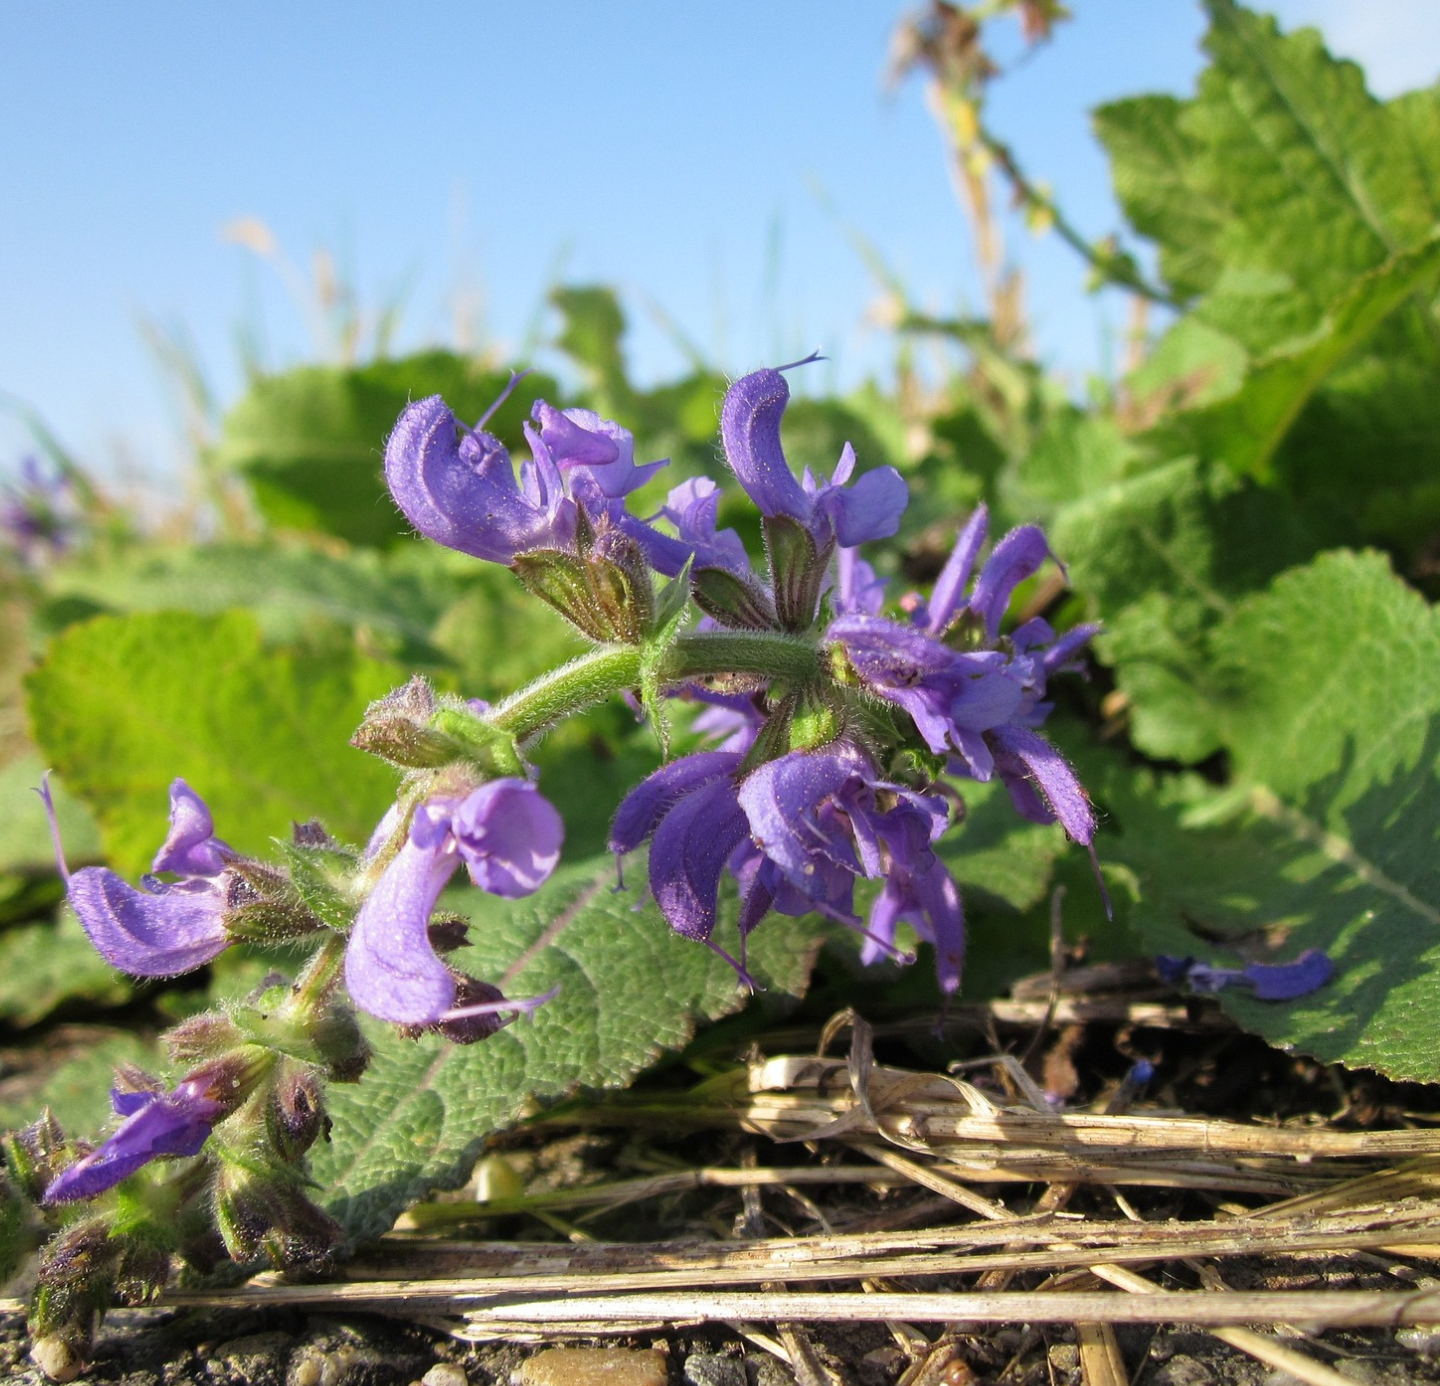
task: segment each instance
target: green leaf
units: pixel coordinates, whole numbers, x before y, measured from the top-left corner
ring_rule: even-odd
[[[394,773],[347,744],[368,703],[404,680],[401,668],[360,655],[348,637],[303,647],[266,649],[255,617],[237,612],[209,617],[176,613],[102,617],[69,629],[55,640],[27,682],[31,716],[43,753],[98,816],[108,857],[122,873],[142,872],[163,839],[170,781],[180,775],[210,804],[220,836],[242,852],[264,852],[272,835],[284,835],[290,822],[319,817],[339,836],[364,841],[394,796]]]
[[[731,967],[707,948],[673,934],[651,903],[637,909],[635,891],[614,894],[615,862],[606,856],[565,868],[531,898],[511,903],[470,891],[446,897],[445,907],[468,910],[475,921],[472,947],[454,957],[461,969],[494,982],[514,971],[505,993],[519,998],[561,986],[556,999],[479,1044],[460,1047],[432,1036],[409,1042],[378,1026],[371,1029],[376,1059],[359,1085],[330,1089],[331,1141],[314,1154],[311,1167],[329,1209],[357,1239],[385,1232],[401,1209],[431,1189],[462,1183],[489,1134],[517,1121],[534,1102],[548,1103],[579,1089],[624,1086],[664,1052],[684,1046],[698,1023],[735,1011],[743,1001]],[[803,992],[820,933],[809,921],[767,920],[751,940],[750,963],[771,1002]],[[734,897],[720,937],[734,947]],[[627,863],[632,880],[643,880],[644,862]]]
[[[1177,415],[1150,438],[1155,445],[1172,453],[1193,452],[1204,458],[1221,460],[1236,473],[1268,480],[1273,474],[1273,458],[1301,411],[1332,371],[1366,341],[1389,315],[1418,290],[1431,290],[1440,267],[1440,237],[1433,237],[1414,250],[1400,253],[1351,284],[1327,312],[1319,327],[1302,340],[1286,343],[1253,363],[1235,393]]]
[[[1333,552],[1277,578],[1268,590],[1245,599],[1212,637],[1216,728],[1231,757],[1235,784],[1221,792],[1190,778],[1169,782],[1114,772],[1091,787],[1122,826],[1117,840],[1101,854],[1131,866],[1140,892],[1132,919],[1154,951],[1197,953],[1234,966],[1235,958],[1203,946],[1188,925],[1237,939],[1249,958],[1291,959],[1308,946],[1330,953],[1340,974],[1329,988],[1289,1005],[1269,1005],[1226,993],[1225,1004],[1247,1027],[1327,1061],[1376,1067],[1396,1077],[1433,1081],[1440,1077],[1440,686],[1440,615],[1394,576],[1382,555]]]
[[[1223,226],[1223,212],[1213,203],[1196,197],[1187,176],[1203,147],[1183,129],[1182,118],[1187,105],[1169,95],[1148,95],[1100,106],[1093,114],[1095,131],[1110,156],[1112,179],[1116,196],[1135,230],[1159,242],[1161,274],[1178,297],[1189,298],[1209,288],[1220,272],[1215,246]]]
[[[1237,797],[1187,776],[1167,781],[1115,767],[1107,779],[1087,771],[1087,783],[1122,826],[1101,845],[1102,860],[1132,872],[1129,920],[1151,952],[1196,957],[1231,968],[1243,961],[1291,961],[1307,948],[1322,948],[1337,965],[1336,980],[1311,996],[1284,1003],[1257,1002],[1233,988],[1222,993],[1222,1004],[1242,1025],[1276,1044],[1353,1067],[1373,1067],[1397,1079],[1440,1080],[1440,786],[1436,779],[1440,723],[1432,719],[1415,760],[1340,808],[1329,783],[1316,786],[1303,808],[1289,808],[1264,789]],[[1234,949],[1221,949],[1198,938],[1194,928],[1234,940]]]
[[[1283,497],[1187,458],[1129,478],[1061,509],[1051,529],[1052,545],[1068,564],[1073,585],[1087,597],[1092,615],[1106,623],[1096,651],[1111,666],[1132,707],[1131,737],[1140,749],[1159,758],[1199,761],[1218,748],[1222,736],[1215,722],[1209,632],[1229,617],[1238,599],[1260,588],[1282,569],[1310,558],[1323,540]]]
[[[442,657],[431,643],[431,631],[446,608],[461,596],[465,581],[449,571],[432,545],[394,556],[365,551],[338,553],[302,544],[267,542],[178,548],[138,547],[106,562],[60,566],[46,581],[47,608],[52,611],[124,612],[169,610],[213,614],[241,606],[253,611],[268,641],[291,641],[301,637],[318,622],[337,622],[363,632],[367,640],[393,650],[397,657],[433,662]],[[66,623],[51,619],[52,628]]]
[[[625,315],[613,290],[604,286],[563,286],[552,291],[551,300],[563,316],[564,326],[555,344],[580,366],[602,412],[621,410],[632,398],[634,393],[628,379],[622,344],[626,328]]]
[[[444,351],[430,351],[352,369],[308,366],[258,380],[227,417],[211,465],[244,474],[264,515],[274,525],[337,535],[359,544],[385,548],[404,543],[411,530],[388,496],[383,479],[383,448],[400,414],[410,401],[439,393],[462,421],[475,421],[494,403],[509,380],[509,372],[485,369],[472,360]],[[556,395],[555,381],[534,373],[525,378],[488,426],[510,447],[523,443],[520,424],[535,398]]]
[[[1398,581],[1382,554],[1339,551],[1323,554],[1308,566],[1280,575],[1268,590],[1244,601],[1212,640],[1221,731],[1238,779],[1260,783],[1290,802],[1323,781],[1339,812],[1354,798],[1415,764],[1425,742],[1430,719],[1440,711],[1440,616],[1417,592]]]
[[[130,987],[96,952],[71,909],[61,910],[58,920],[16,926],[0,933],[0,1019],[18,1026],[27,1026],[43,1019],[61,1003],[73,1000],[104,1006],[120,1004],[130,996]]]

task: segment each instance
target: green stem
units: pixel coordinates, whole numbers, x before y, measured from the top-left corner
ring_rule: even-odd
[[[341,935],[329,932],[322,944],[311,957],[293,986],[285,1008],[290,1016],[305,1016],[317,1011],[328,1000],[338,981],[343,964],[347,939]]]
[[[640,683],[643,650],[635,646],[604,646],[538,679],[505,700],[489,715],[491,723],[523,741],[566,717],[590,708]],[[661,668],[661,684],[674,684],[697,678],[729,674],[748,674],[799,682],[815,678],[820,668],[818,646],[811,641],[780,633],[723,631],[679,635],[666,652]]]

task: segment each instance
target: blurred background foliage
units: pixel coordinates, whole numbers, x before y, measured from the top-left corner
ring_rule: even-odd
[[[1011,616],[1104,622],[1089,678],[1061,680],[1051,727],[1102,809],[1099,853],[1117,913],[1107,922],[1084,859],[1058,832],[1018,821],[992,786],[963,785],[969,815],[944,845],[967,902],[971,939],[964,999],[982,999],[1049,963],[1051,897],[1061,885],[1068,942],[1091,961],[1166,950],[1229,962],[1328,949],[1340,978],[1318,995],[1282,1007],[1226,996],[1241,1023],[1314,1056],[1411,1078],[1440,1080],[1440,575],[1440,87],[1377,101],[1357,67],[1229,0],[1209,0],[1208,66],[1192,99],[1139,95],[1094,112],[1129,227],[1097,243],[1083,237],[987,125],[987,25],[1018,12],[1031,42],[1063,41],[1064,8],[1050,0],[994,0],[967,8],[935,1],[896,35],[895,75],[926,87],[987,288],[981,312],[943,319],[911,303],[875,248],[867,247],[894,335],[891,371],[841,396],[797,398],[784,422],[791,463],[829,472],[847,440],[864,466],[897,466],[913,496],[901,532],[874,556],[895,597],[934,578],[963,516],[983,499],[993,528],[1039,519],[1066,566],[1022,587]],[[65,911],[33,785],[54,768],[68,857],[141,873],[163,834],[167,783],[181,774],[206,797],[231,844],[254,853],[312,815],[351,839],[365,839],[394,792],[391,773],[347,744],[366,704],[418,670],[444,689],[493,700],[579,650],[579,638],[504,571],[417,541],[389,501],[380,473],[384,440],[406,401],[439,392],[463,418],[485,412],[516,365],[449,349],[389,357],[386,331],[360,334],[354,297],[331,283],[320,306],[334,318],[339,360],[260,376],[222,417],[176,338],[156,342],[192,405],[193,470],[164,516],[127,506],[38,427],[35,459],[6,478],[0,578],[0,1019],[16,1044],[83,1016],[127,1059],[146,1028],[255,983],[269,960],[227,953],[207,976],[137,991],[102,967]],[[638,459],[672,459],[640,506],[691,474],[725,479],[715,431],[726,380],[697,354],[683,377],[643,390],[626,372],[626,313],[609,287],[565,284],[548,305],[566,379],[530,374],[490,424],[514,450],[533,399],[592,408],[635,431]],[[996,208],[1007,200],[1076,249],[1078,272],[1133,296],[1124,372],[1074,393],[1031,356],[1023,276],[1003,241]],[[567,860],[597,857],[617,798],[659,761],[653,737],[619,704],[560,727],[539,750],[542,783],[567,818]],[[858,1005],[874,1018],[939,1004],[927,966],[860,974],[842,948],[822,959],[810,1006]],[[29,1115],[38,1098],[84,1088],[62,1064],[38,1086],[0,1077],[0,1124]],[[758,551],[758,530],[735,496],[721,514]]]

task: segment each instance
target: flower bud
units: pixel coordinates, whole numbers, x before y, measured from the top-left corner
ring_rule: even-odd
[[[323,927],[321,921],[306,903],[288,876],[275,868],[255,861],[236,860],[223,876],[224,900],[223,926],[230,937],[237,940],[261,943],[278,943],[311,934]]]
[[[438,704],[433,690],[423,678],[416,676],[408,683],[369,705],[362,723],[351,738],[351,744],[400,768],[436,768],[455,760],[463,751],[452,739],[429,724]]]
[[[223,1012],[207,1011],[188,1018],[168,1031],[163,1038],[172,1061],[178,1067],[187,1067],[207,1061],[237,1048],[245,1042],[245,1037],[232,1018]]]
[[[317,1138],[323,1135],[328,1139],[330,1122],[324,1111],[320,1084],[312,1074],[288,1063],[282,1070],[272,1090],[266,1109],[266,1124],[271,1146],[287,1163],[298,1163]]]
[[[305,1197],[292,1172],[282,1169],[260,1171],[226,1162],[216,1180],[214,1204],[219,1229],[231,1258],[244,1265],[264,1253],[278,1269],[324,1268],[345,1236],[342,1227]]]
[[[35,1123],[0,1137],[7,1166],[20,1192],[31,1201],[38,1204],[50,1184],[65,1168],[91,1149],[88,1143],[66,1141],[62,1128],[47,1107]]]
[[[32,1358],[53,1381],[70,1381],[78,1375],[91,1354],[96,1329],[109,1305],[125,1247],[122,1241],[112,1236],[109,1220],[95,1217],[66,1227],[41,1252],[29,1318]]]
[[[354,1011],[342,1002],[332,999],[329,1005],[308,1023],[308,1036],[325,1065],[325,1076],[336,1082],[357,1082],[368,1066],[372,1051],[361,1030]]]

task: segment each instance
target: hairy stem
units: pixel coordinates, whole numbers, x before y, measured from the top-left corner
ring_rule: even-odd
[[[588,709],[640,683],[642,650],[634,646],[604,646],[538,679],[505,700],[490,715],[491,723],[523,741],[566,717]],[[818,648],[813,642],[779,633],[722,631],[681,634],[666,651],[661,670],[661,683],[674,684],[692,679],[729,674],[748,674],[801,682],[815,677],[820,668]]]

